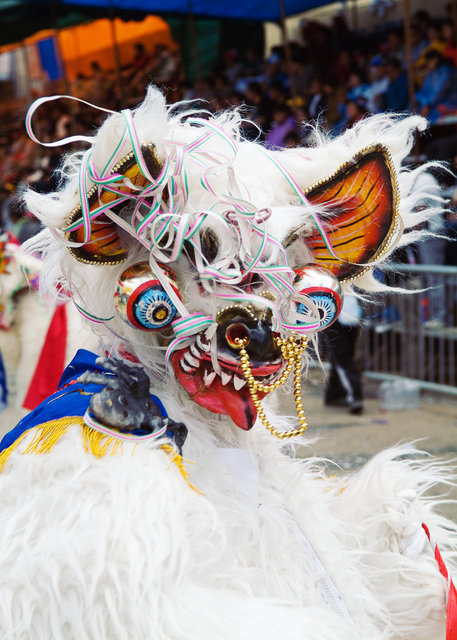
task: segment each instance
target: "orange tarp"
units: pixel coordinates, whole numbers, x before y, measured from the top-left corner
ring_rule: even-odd
[[[91,23],[61,30],[58,34],[59,45],[69,80],[73,79],[79,71],[89,75],[91,74],[90,62],[96,60],[104,69],[113,69],[115,64],[112,26],[109,19],[101,19]],[[134,56],[134,44],[140,41],[144,44],[148,52],[152,52],[156,44],[162,43],[168,46],[174,45],[167,22],[156,16],[149,16],[141,22],[132,21],[124,22],[118,18],[114,18],[115,39],[118,45],[121,65],[130,64]]]
[[[58,46],[65,65],[65,69],[69,80],[73,80],[80,71],[88,76],[92,74],[90,63],[95,59],[104,69],[115,69],[113,34],[113,26],[109,19],[101,19],[89,23],[63,29],[59,31],[52,29],[41,31],[20,42],[0,47],[0,53],[15,49],[25,45],[32,45],[46,38],[54,36],[58,38]],[[135,54],[134,44],[141,41],[149,53],[153,51],[156,44],[161,43],[171,47],[175,46],[167,23],[157,16],[148,16],[142,22],[132,21],[125,22],[118,18],[114,18],[114,27],[115,37],[119,50],[121,65],[127,65],[132,61]]]

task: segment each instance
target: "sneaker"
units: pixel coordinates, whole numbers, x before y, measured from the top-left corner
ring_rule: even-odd
[[[354,400],[349,406],[349,413],[352,415],[360,415],[362,414],[364,409],[362,400]]]

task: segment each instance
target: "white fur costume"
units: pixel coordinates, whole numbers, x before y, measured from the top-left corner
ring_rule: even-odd
[[[73,292],[76,302],[95,318],[111,318],[96,325],[104,348],[115,354],[128,350],[150,373],[153,392],[161,399],[172,419],[185,423],[189,431],[183,452],[193,484],[201,493],[191,489],[159,443],[125,443],[111,455],[93,456],[82,443],[80,422],[67,419],[69,428],[48,454],[24,454],[35,434],[33,428],[7,458],[0,480],[0,638],[9,640],[90,639],[166,640],[213,639],[368,640],[444,638],[447,587],[428,544],[420,534],[420,522],[426,522],[443,552],[453,552],[457,538],[456,526],[435,513],[436,500],[423,495],[438,482],[450,482],[450,472],[442,464],[416,456],[415,450],[399,449],[382,452],[358,472],[346,478],[327,478],[325,462],[316,459],[296,460],[284,455],[283,442],[273,439],[258,420],[252,431],[239,429],[228,415],[216,416],[191,401],[172,374],[163,382],[165,346],[155,335],[129,326],[116,313],[113,294],[120,275],[129,264],[147,259],[148,251],[130,237],[128,261],[118,265],[90,265],[79,262],[60,241],[45,232],[38,241],[47,252],[48,268],[42,282],[51,288],[58,282]],[[237,117],[221,116],[214,124],[237,144],[236,155],[226,162],[225,138],[207,136],[210,190],[200,181],[206,167],[183,157],[189,189],[184,214],[213,210],[220,214],[246,200],[256,211],[271,210],[265,222],[268,234],[281,242],[299,228],[302,237],[292,243],[288,259],[296,265],[314,261],[305,239],[314,226],[287,178],[291,175],[302,190],[331,174],[365,148],[380,142],[390,151],[396,170],[410,146],[412,131],[424,122],[418,117],[395,120],[383,115],[361,123],[336,141],[322,141],[314,148],[265,154],[256,144],[237,141]],[[144,104],[134,113],[133,122],[142,143],[153,142],[162,161],[172,143],[191,144],[212,126],[168,116],[160,94],[151,89]],[[230,303],[219,295],[232,287],[214,279],[202,287],[188,254],[181,252],[173,262],[185,311],[213,317]],[[28,207],[50,227],[66,230],[69,214],[78,204],[78,157],[68,164],[69,179],[59,195],[27,194]],[[93,160],[99,176],[119,142],[125,123],[120,113],[110,117],[93,142]],[[219,239],[220,251],[212,268],[222,271],[237,267],[233,238],[216,215],[207,222]],[[399,172],[400,216],[406,230],[418,221],[408,191],[412,174]],[[354,283],[363,291],[375,288],[375,282],[367,272]],[[267,414],[277,429],[288,429],[293,419]],[[187,344],[197,339],[195,334],[186,334]],[[285,173],[270,159],[279,158]],[[258,290],[268,291],[265,279]]]

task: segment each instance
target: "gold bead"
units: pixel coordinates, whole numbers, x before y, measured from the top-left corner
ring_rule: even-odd
[[[275,344],[281,349],[282,356],[286,363],[285,369],[279,379],[273,383],[268,384],[264,384],[256,380],[252,373],[249,356],[245,348],[246,341],[238,337],[235,341],[235,345],[240,351],[240,367],[247,382],[249,391],[260,420],[272,435],[281,439],[292,437],[300,434],[305,431],[307,426],[302,408],[301,393],[301,355],[306,345],[306,337],[298,338],[294,336],[290,336],[287,338],[274,337]],[[294,394],[300,428],[282,432],[274,428],[267,419],[257,394],[258,390],[266,394],[281,386],[288,378],[294,367]]]

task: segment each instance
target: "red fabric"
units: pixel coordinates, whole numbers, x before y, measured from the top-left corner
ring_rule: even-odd
[[[448,596],[447,614],[446,629],[446,640],[457,640],[457,591],[452,580],[450,582]]]
[[[23,403],[24,408],[32,410],[50,395],[56,391],[58,383],[65,367],[65,358],[67,335],[67,326],[66,305],[58,305],[55,310],[44,341],[38,362]]]
[[[457,591],[451,578],[449,578],[449,574],[438,547],[431,538],[431,536],[428,528],[423,522],[422,526],[429,540],[434,548],[434,555],[439,567],[440,572],[447,581],[448,579],[448,595],[447,608],[446,631],[446,640],[457,640]]]

